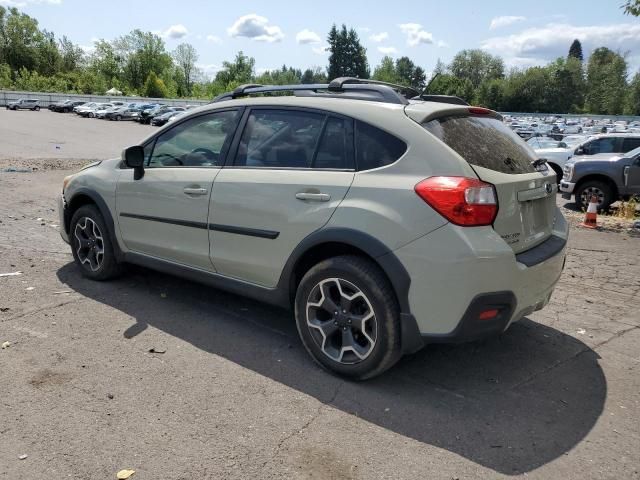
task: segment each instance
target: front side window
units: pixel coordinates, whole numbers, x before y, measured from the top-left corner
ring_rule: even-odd
[[[238,119],[238,111],[224,111],[198,116],[185,121],[165,132],[156,138],[155,143],[147,161],[147,167],[151,168],[174,167],[198,167],[221,166],[224,162],[223,155],[236,127]]]
[[[310,168],[325,119],[325,115],[301,111],[256,109],[251,112],[247,120],[238,148],[235,166],[278,168]]]

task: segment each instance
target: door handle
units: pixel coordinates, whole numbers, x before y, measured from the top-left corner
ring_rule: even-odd
[[[307,201],[311,201],[326,202],[330,200],[330,194],[318,193],[299,192],[295,194],[296,199]]]
[[[208,192],[206,188],[196,187],[185,187],[183,190],[184,193],[188,195],[198,196],[207,194],[207,192]]]

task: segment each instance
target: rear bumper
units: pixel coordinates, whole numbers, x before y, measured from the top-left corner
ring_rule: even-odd
[[[553,237],[524,253],[517,255],[491,227],[470,228],[458,227],[448,224],[394,252],[407,271],[411,280],[409,291],[410,310],[424,342],[460,342],[500,333],[512,323],[545,306],[548,302],[564,266],[568,225],[558,210]],[[490,309],[490,305],[499,305],[500,315],[491,320],[478,320],[479,312]]]

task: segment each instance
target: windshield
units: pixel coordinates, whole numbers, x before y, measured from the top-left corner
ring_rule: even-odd
[[[510,174],[532,173],[536,171],[532,163],[536,158],[535,153],[520,137],[501,121],[491,117],[469,116],[452,116],[435,119],[424,124],[424,128],[454,150],[470,164],[500,172]]]

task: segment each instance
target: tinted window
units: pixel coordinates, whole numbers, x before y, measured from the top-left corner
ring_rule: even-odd
[[[358,121],[356,129],[356,153],[358,170],[367,170],[388,165],[399,159],[405,152],[407,148],[406,144],[401,140],[386,132],[365,123]]]
[[[593,155],[601,153],[615,153],[616,151],[617,137],[610,137],[608,138],[602,138],[593,140],[589,142],[583,146],[584,154],[589,155]]]
[[[513,174],[531,173],[536,171],[531,163],[536,159],[533,151],[527,146],[523,140],[501,121],[494,118],[478,117],[447,117],[433,120],[423,125],[426,129],[450,147],[471,164],[504,173]]]
[[[640,138],[627,138],[623,139],[622,152],[625,153],[635,149],[636,148],[640,147]]]
[[[235,164],[241,166],[275,168],[310,168],[325,119],[325,115],[307,112],[283,110],[253,110],[249,116],[239,146]]]
[[[351,122],[341,118],[330,117],[328,119],[313,162],[313,168],[326,169],[354,169],[353,159],[349,142],[351,138],[350,132],[351,128]]]
[[[237,122],[237,111],[226,111],[199,116],[188,120],[163,133],[157,138],[151,155],[146,165],[151,168],[168,167],[221,166],[224,162],[222,156],[223,148],[230,139],[235,129]]]

